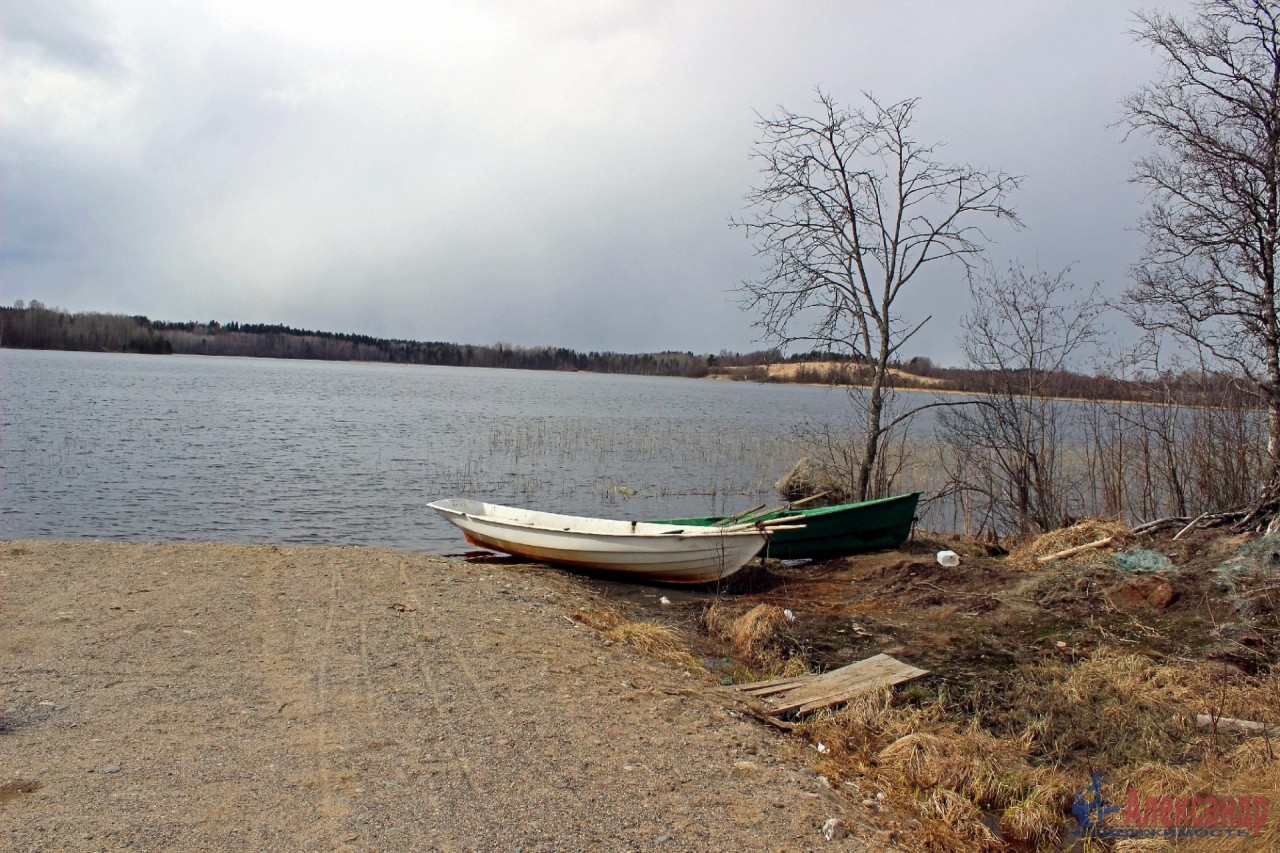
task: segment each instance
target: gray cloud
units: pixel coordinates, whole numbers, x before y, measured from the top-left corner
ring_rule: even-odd
[[[0,18],[6,50],[37,53],[42,61],[72,68],[99,72],[120,70],[118,58],[110,42],[108,17],[89,0],[69,0],[53,3],[42,0],[6,0]]]
[[[1055,269],[1075,262],[1076,278],[1119,290],[1139,245],[1132,231],[1142,200],[1125,178],[1140,147],[1110,128],[1123,95],[1155,72],[1153,60],[1128,38],[1129,13],[1104,0],[1063,6],[995,0],[965,4],[576,3],[398,4],[303,4],[239,2],[44,4],[23,1],[5,6],[3,73],[14,85],[0,123],[3,164],[0,297],[181,319],[239,319],[403,337],[635,350],[753,348],[755,333],[730,290],[758,269],[750,244],[726,226],[755,176],[753,111],[807,107],[817,83],[848,102],[867,90],[884,99],[921,96],[919,137],[947,141],[946,156],[1027,175],[1016,201],[1028,227],[1019,234],[994,224],[992,256]],[[948,362],[957,358],[952,331],[967,302],[959,269],[937,274],[907,302],[912,316],[935,315],[919,351]]]

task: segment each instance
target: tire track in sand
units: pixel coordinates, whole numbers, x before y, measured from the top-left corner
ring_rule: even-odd
[[[442,801],[435,803],[441,818],[433,828],[448,839],[439,849],[448,851],[476,849],[476,831],[465,826],[477,804],[484,802],[485,791],[480,782],[481,776],[464,748],[459,731],[457,716],[448,700],[457,694],[444,688],[449,671],[460,668],[451,644],[440,642],[457,631],[457,626],[441,624],[442,611],[432,603],[427,612],[415,612],[414,627],[426,641],[414,643],[414,659],[421,685],[429,706],[430,728],[438,736],[432,747],[444,772],[433,777]],[[405,569],[406,561],[397,559],[397,573],[402,587],[416,592],[423,602],[440,595],[437,588],[428,593],[417,588]]]
[[[329,558],[323,585],[322,620],[316,626],[315,587],[297,573],[297,565],[283,548],[279,559],[271,562],[260,574],[257,599],[263,651],[261,662],[264,686],[274,695],[266,712],[284,718],[285,741],[292,745],[286,756],[302,758],[297,781],[302,790],[313,792],[307,798],[310,815],[286,818],[295,828],[300,818],[310,823],[299,834],[338,845],[342,820],[351,813],[350,774],[337,765],[343,744],[333,724],[335,698],[333,680],[343,585],[342,564]],[[284,612],[292,602],[299,604],[290,615]]]

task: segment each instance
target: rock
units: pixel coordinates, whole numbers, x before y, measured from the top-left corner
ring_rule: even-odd
[[[825,840],[830,842],[844,839],[848,834],[848,830],[845,823],[842,819],[833,817],[826,820],[822,826],[821,832]]]
[[[100,772],[107,774],[112,774],[120,772],[122,766],[115,764],[110,764],[112,765],[107,765],[101,768]]]
[[[666,834],[658,835],[654,840],[656,844],[661,844],[665,843],[670,840],[670,835]]]
[[[744,760],[735,760],[733,766],[736,771],[751,772],[758,770],[758,765],[750,761]]]
[[[1115,606],[1146,607],[1163,611],[1176,597],[1176,592],[1171,584],[1166,578],[1154,575],[1145,575],[1134,578],[1108,591],[1108,595]]]

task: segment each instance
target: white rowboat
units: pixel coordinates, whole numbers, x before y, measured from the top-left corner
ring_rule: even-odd
[[[768,535],[761,529],[729,530],[716,528],[579,517],[504,506],[466,499],[451,499],[433,502],[428,505],[462,530],[466,540],[475,545],[528,559],[569,567],[629,574],[639,579],[675,583],[707,583],[732,575],[762,550]]]

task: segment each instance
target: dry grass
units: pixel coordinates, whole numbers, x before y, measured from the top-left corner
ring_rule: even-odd
[[[1011,568],[1030,570],[1041,568],[1038,558],[1097,541],[1109,537],[1114,537],[1113,541],[1102,549],[1090,549],[1064,559],[1063,563],[1080,562],[1095,559],[1104,549],[1119,550],[1129,544],[1134,538],[1127,526],[1115,520],[1097,519],[1085,519],[1072,526],[1048,532],[1016,548],[1010,552],[1005,564]]]
[[[921,829],[911,837],[923,849],[958,851],[998,849],[1004,846],[983,819],[984,812],[997,815],[1004,838],[1035,847],[1055,846],[1060,840],[1060,827],[1070,788],[1062,775],[1034,767],[1029,760],[1031,738],[1000,739],[973,723],[962,724],[952,717],[943,694],[919,706],[897,705],[888,689],[859,696],[840,711],[816,715],[798,728],[808,739],[825,743],[830,751],[825,772],[843,779],[859,775],[883,790],[894,809],[912,808]]]
[[[705,632],[728,644],[737,658],[750,664],[734,671],[734,680],[740,682],[805,674],[809,672],[808,663],[795,652],[794,641],[789,632],[789,622],[782,608],[768,604],[759,604],[743,612],[741,608],[718,601],[713,603],[703,612],[702,625]]]
[[[829,750],[818,769],[834,781],[857,780],[864,791],[869,783],[884,792],[895,814],[912,814],[921,828],[903,837],[904,847],[925,850],[972,851],[1018,849],[1060,849],[1073,822],[1069,811],[1073,795],[1084,788],[1093,769],[1105,772],[1110,799],[1121,804],[1130,786],[1149,796],[1280,796],[1280,763],[1276,746],[1260,735],[1252,738],[1195,728],[1194,715],[1206,712],[1276,723],[1280,714],[1280,673],[1254,678],[1208,662],[1158,663],[1147,658],[1103,649],[1077,662],[1045,662],[1021,666],[987,697],[984,711],[960,710],[944,691],[913,704],[904,692],[882,691],[859,696],[840,711],[819,713],[797,727],[801,734]],[[1280,826],[1272,819],[1259,839],[1214,839],[1214,850],[1280,849]],[[1183,840],[1176,849],[1197,849]],[[1123,821],[1123,811],[1110,820]]]
[[[704,613],[704,624],[711,633],[729,642],[734,652],[747,657],[756,658],[769,649],[776,647],[788,624],[783,609],[774,605],[760,604],[743,613],[735,608],[715,601]]]
[[[669,663],[686,670],[700,672],[705,669],[699,660],[693,656],[678,630],[669,626],[657,623],[630,619],[623,613],[615,608],[602,606],[590,609],[577,609],[572,615],[573,619],[599,632],[612,642],[623,643],[650,657]]]
[[[1143,760],[1180,761],[1188,759],[1187,746],[1194,739],[1186,714],[1207,685],[1202,674],[1190,668],[1159,666],[1145,657],[1100,650],[1076,664],[1048,661],[1024,667],[1019,676],[1004,690],[1007,709],[998,721],[1001,729],[1033,732],[1039,753],[1045,756],[1079,756],[1114,767]]]

